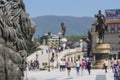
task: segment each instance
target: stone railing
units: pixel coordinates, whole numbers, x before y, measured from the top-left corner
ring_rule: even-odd
[[[56,67],[59,61],[65,56],[69,54],[78,53],[82,52],[81,51],[80,48],[77,48],[73,49],[67,49],[59,53],[56,54],[58,54],[58,58],[55,60],[54,65]]]

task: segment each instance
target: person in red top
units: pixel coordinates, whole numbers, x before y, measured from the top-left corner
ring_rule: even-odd
[[[81,76],[82,75],[86,67],[86,62],[83,58],[82,60],[81,67],[82,68],[81,72]]]
[[[71,63],[69,57],[66,63],[66,66],[68,74],[69,77],[70,75],[71,67]]]

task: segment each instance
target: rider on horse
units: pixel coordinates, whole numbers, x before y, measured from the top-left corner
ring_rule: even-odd
[[[101,10],[99,10],[97,15],[94,16],[97,18],[96,30],[94,31],[98,32],[98,36],[99,40],[100,43],[100,39],[104,40],[104,34],[106,29],[107,31],[107,27],[105,23],[105,17],[102,13],[101,15]]]
[[[101,15],[101,10],[99,10],[97,15],[94,16],[97,17],[97,25],[102,24],[100,23],[106,24],[104,23],[105,21],[105,17],[102,13]]]

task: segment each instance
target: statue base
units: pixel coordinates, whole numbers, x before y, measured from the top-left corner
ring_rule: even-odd
[[[109,62],[109,58],[110,48],[110,44],[98,43],[97,42],[94,50],[94,52],[96,63],[94,67],[100,69],[104,68],[103,67],[104,61],[106,58]],[[108,66],[109,68],[109,65]]]

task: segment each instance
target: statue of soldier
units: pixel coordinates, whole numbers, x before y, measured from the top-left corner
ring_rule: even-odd
[[[98,32],[99,44],[101,39],[103,41],[104,41],[104,37],[105,29],[107,32],[107,27],[105,23],[105,17],[102,13],[101,15],[101,10],[99,10],[97,15],[94,16],[97,18],[96,28],[95,32]]]
[[[64,37],[65,36],[66,28],[64,25],[63,21],[61,24],[62,32],[62,36]]]
[[[97,18],[97,25],[102,24],[106,25],[105,24],[105,17],[102,13],[101,15],[101,10],[99,10],[97,15],[94,16]]]

